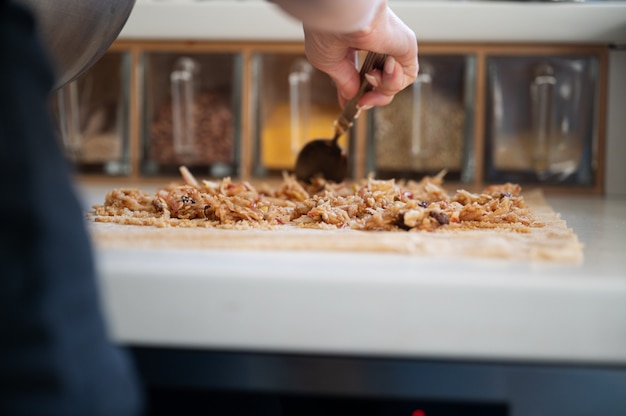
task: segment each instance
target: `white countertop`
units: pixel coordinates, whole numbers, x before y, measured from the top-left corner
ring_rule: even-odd
[[[424,1],[390,0],[392,9],[415,31],[419,42],[513,42],[626,44],[626,1],[581,2],[517,2],[495,1]],[[214,40],[241,40],[302,41],[302,30],[299,23],[288,17],[274,5],[264,0],[244,1],[138,1],[119,39]]]
[[[106,310],[114,337],[121,343],[215,349],[436,358],[503,360],[577,363],[626,364],[626,199],[549,196],[548,201],[576,232],[585,246],[585,262],[579,266],[485,260],[438,260],[406,255],[309,252],[196,251],[170,250],[98,250],[97,256]],[[95,189],[85,189],[87,203],[101,202]]]

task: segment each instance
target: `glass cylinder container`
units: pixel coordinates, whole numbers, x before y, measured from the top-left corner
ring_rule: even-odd
[[[174,154],[183,162],[192,164],[197,154],[196,145],[196,122],[193,115],[198,111],[203,111],[198,106],[197,98],[198,94],[197,87],[198,83],[199,67],[198,63],[194,59],[187,57],[182,57],[175,64],[174,69],[170,75],[172,104],[172,130]]]
[[[290,141],[291,145],[290,150],[291,155],[298,153],[302,147],[310,138],[310,120],[312,107],[311,102],[311,79],[314,68],[306,59],[298,59],[292,65],[291,70],[288,76],[289,86],[290,123]]]

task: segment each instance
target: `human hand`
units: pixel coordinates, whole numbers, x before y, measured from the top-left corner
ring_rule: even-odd
[[[302,22],[305,36],[305,48],[307,57],[313,66],[328,74],[336,85],[339,103],[343,107],[348,100],[355,96],[360,84],[359,72],[356,66],[358,51],[376,52],[389,55],[383,69],[372,71],[368,74],[368,81],[375,87],[372,91],[365,94],[359,99],[359,105],[362,109],[389,104],[396,94],[414,82],[418,72],[417,43],[415,33],[388,7],[387,0],[269,0],[278,5],[286,12]]]
[[[418,74],[417,43],[414,32],[403,23],[388,6],[386,1],[382,1],[377,7],[373,20],[366,26],[358,30],[346,33],[331,31],[304,23],[305,49],[307,57],[313,66],[328,74],[336,85],[339,103],[343,107],[346,101],[356,95],[360,82],[359,73],[356,63],[359,50],[388,54],[383,70],[375,70],[365,75],[374,88],[359,99],[359,107],[365,109],[390,103],[396,94],[414,82]]]

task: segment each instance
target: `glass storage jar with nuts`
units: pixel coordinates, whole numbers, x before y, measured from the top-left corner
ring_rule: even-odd
[[[473,98],[474,57],[459,55],[421,55],[420,60],[420,71],[415,82],[397,95],[389,105],[375,108],[370,113],[369,120],[367,155],[367,170],[382,178],[395,178],[418,179],[425,175],[436,174],[443,170],[447,171],[446,178],[456,180],[471,180],[472,170],[468,165],[471,159],[472,118],[471,114]]]
[[[256,127],[255,138],[256,147],[255,151],[254,172],[256,176],[280,175],[284,171],[293,170],[298,152],[310,140],[322,137],[331,137],[333,133],[333,124],[341,110],[337,100],[336,89],[327,75],[313,68],[302,53],[274,52],[270,53],[257,53],[254,58],[254,75]],[[341,146],[346,150],[349,145],[349,134],[340,139]]]
[[[186,165],[193,173],[215,177],[238,175],[238,146],[240,134],[240,121],[241,55],[234,53],[174,53],[148,52],[143,55],[144,70],[143,173],[149,175],[176,175],[180,165]]]

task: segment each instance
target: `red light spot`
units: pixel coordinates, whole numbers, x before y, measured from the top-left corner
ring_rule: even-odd
[[[426,414],[423,410],[419,409],[417,409],[413,411],[411,416],[426,416]]]

